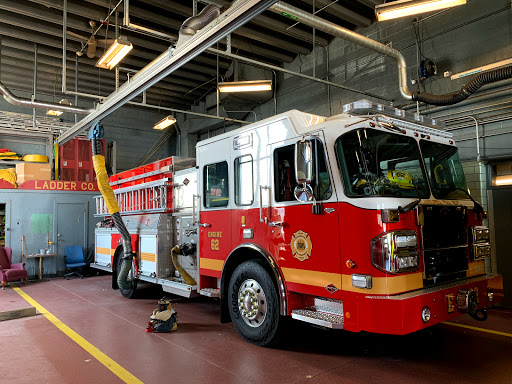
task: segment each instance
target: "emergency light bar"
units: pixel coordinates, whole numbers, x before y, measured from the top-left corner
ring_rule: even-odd
[[[364,99],[352,103],[346,104],[342,107],[343,113],[353,114],[354,115],[384,115],[395,123],[401,127],[410,129],[422,133],[447,138],[453,137],[452,133],[439,129],[443,127],[443,125],[440,121],[426,117],[426,116],[414,113],[412,114],[404,110],[388,106]]]

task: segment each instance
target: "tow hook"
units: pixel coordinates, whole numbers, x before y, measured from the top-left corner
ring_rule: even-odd
[[[469,315],[474,319],[478,321],[483,321],[487,320],[488,316],[486,309],[479,309],[473,314],[470,313]]]

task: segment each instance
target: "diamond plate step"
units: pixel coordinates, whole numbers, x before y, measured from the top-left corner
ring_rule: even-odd
[[[328,313],[318,311],[314,309],[298,309],[292,311],[292,318],[309,323],[321,326],[328,328],[337,329],[344,329],[344,317],[339,315],[335,315]]]
[[[204,296],[211,297],[219,298],[220,296],[220,289],[208,288],[203,288],[205,289],[201,289],[199,293]]]
[[[307,308],[292,310],[292,318],[313,324],[329,328],[338,329],[344,329],[343,303],[341,301],[322,298],[315,298],[313,306]]]

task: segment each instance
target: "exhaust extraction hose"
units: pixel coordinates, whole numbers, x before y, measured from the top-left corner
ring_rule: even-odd
[[[127,278],[132,266],[133,254],[130,235],[124,223],[120,214],[120,209],[118,205],[113,191],[110,185],[105,165],[105,158],[101,154],[101,140],[93,137],[91,141],[94,169],[96,174],[98,187],[104,199],[115,225],[119,232],[123,241],[123,262],[120,271],[118,271],[118,276],[117,281],[118,285],[121,289],[128,290],[131,288],[131,284]]]
[[[481,86],[491,83],[507,79],[512,78],[512,66],[501,68],[489,72],[483,73],[479,75],[461,88],[460,90],[447,94],[441,95],[435,95],[427,93],[412,92],[412,98],[415,101],[420,101],[432,105],[444,106],[445,105],[452,105],[461,102],[477,91]]]

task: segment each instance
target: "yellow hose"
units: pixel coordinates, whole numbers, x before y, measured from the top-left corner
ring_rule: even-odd
[[[197,283],[194,278],[190,276],[186,270],[180,265],[177,259],[177,255],[180,250],[179,246],[175,246],[172,250],[171,252],[171,256],[174,267],[177,269],[181,276],[184,280],[186,284],[191,285],[196,285]]]
[[[110,214],[112,215],[120,211],[120,209],[117,203],[115,195],[109,183],[109,180],[105,166],[105,160],[104,156],[100,155],[93,155],[93,164],[97,179],[97,184],[106,204]]]

